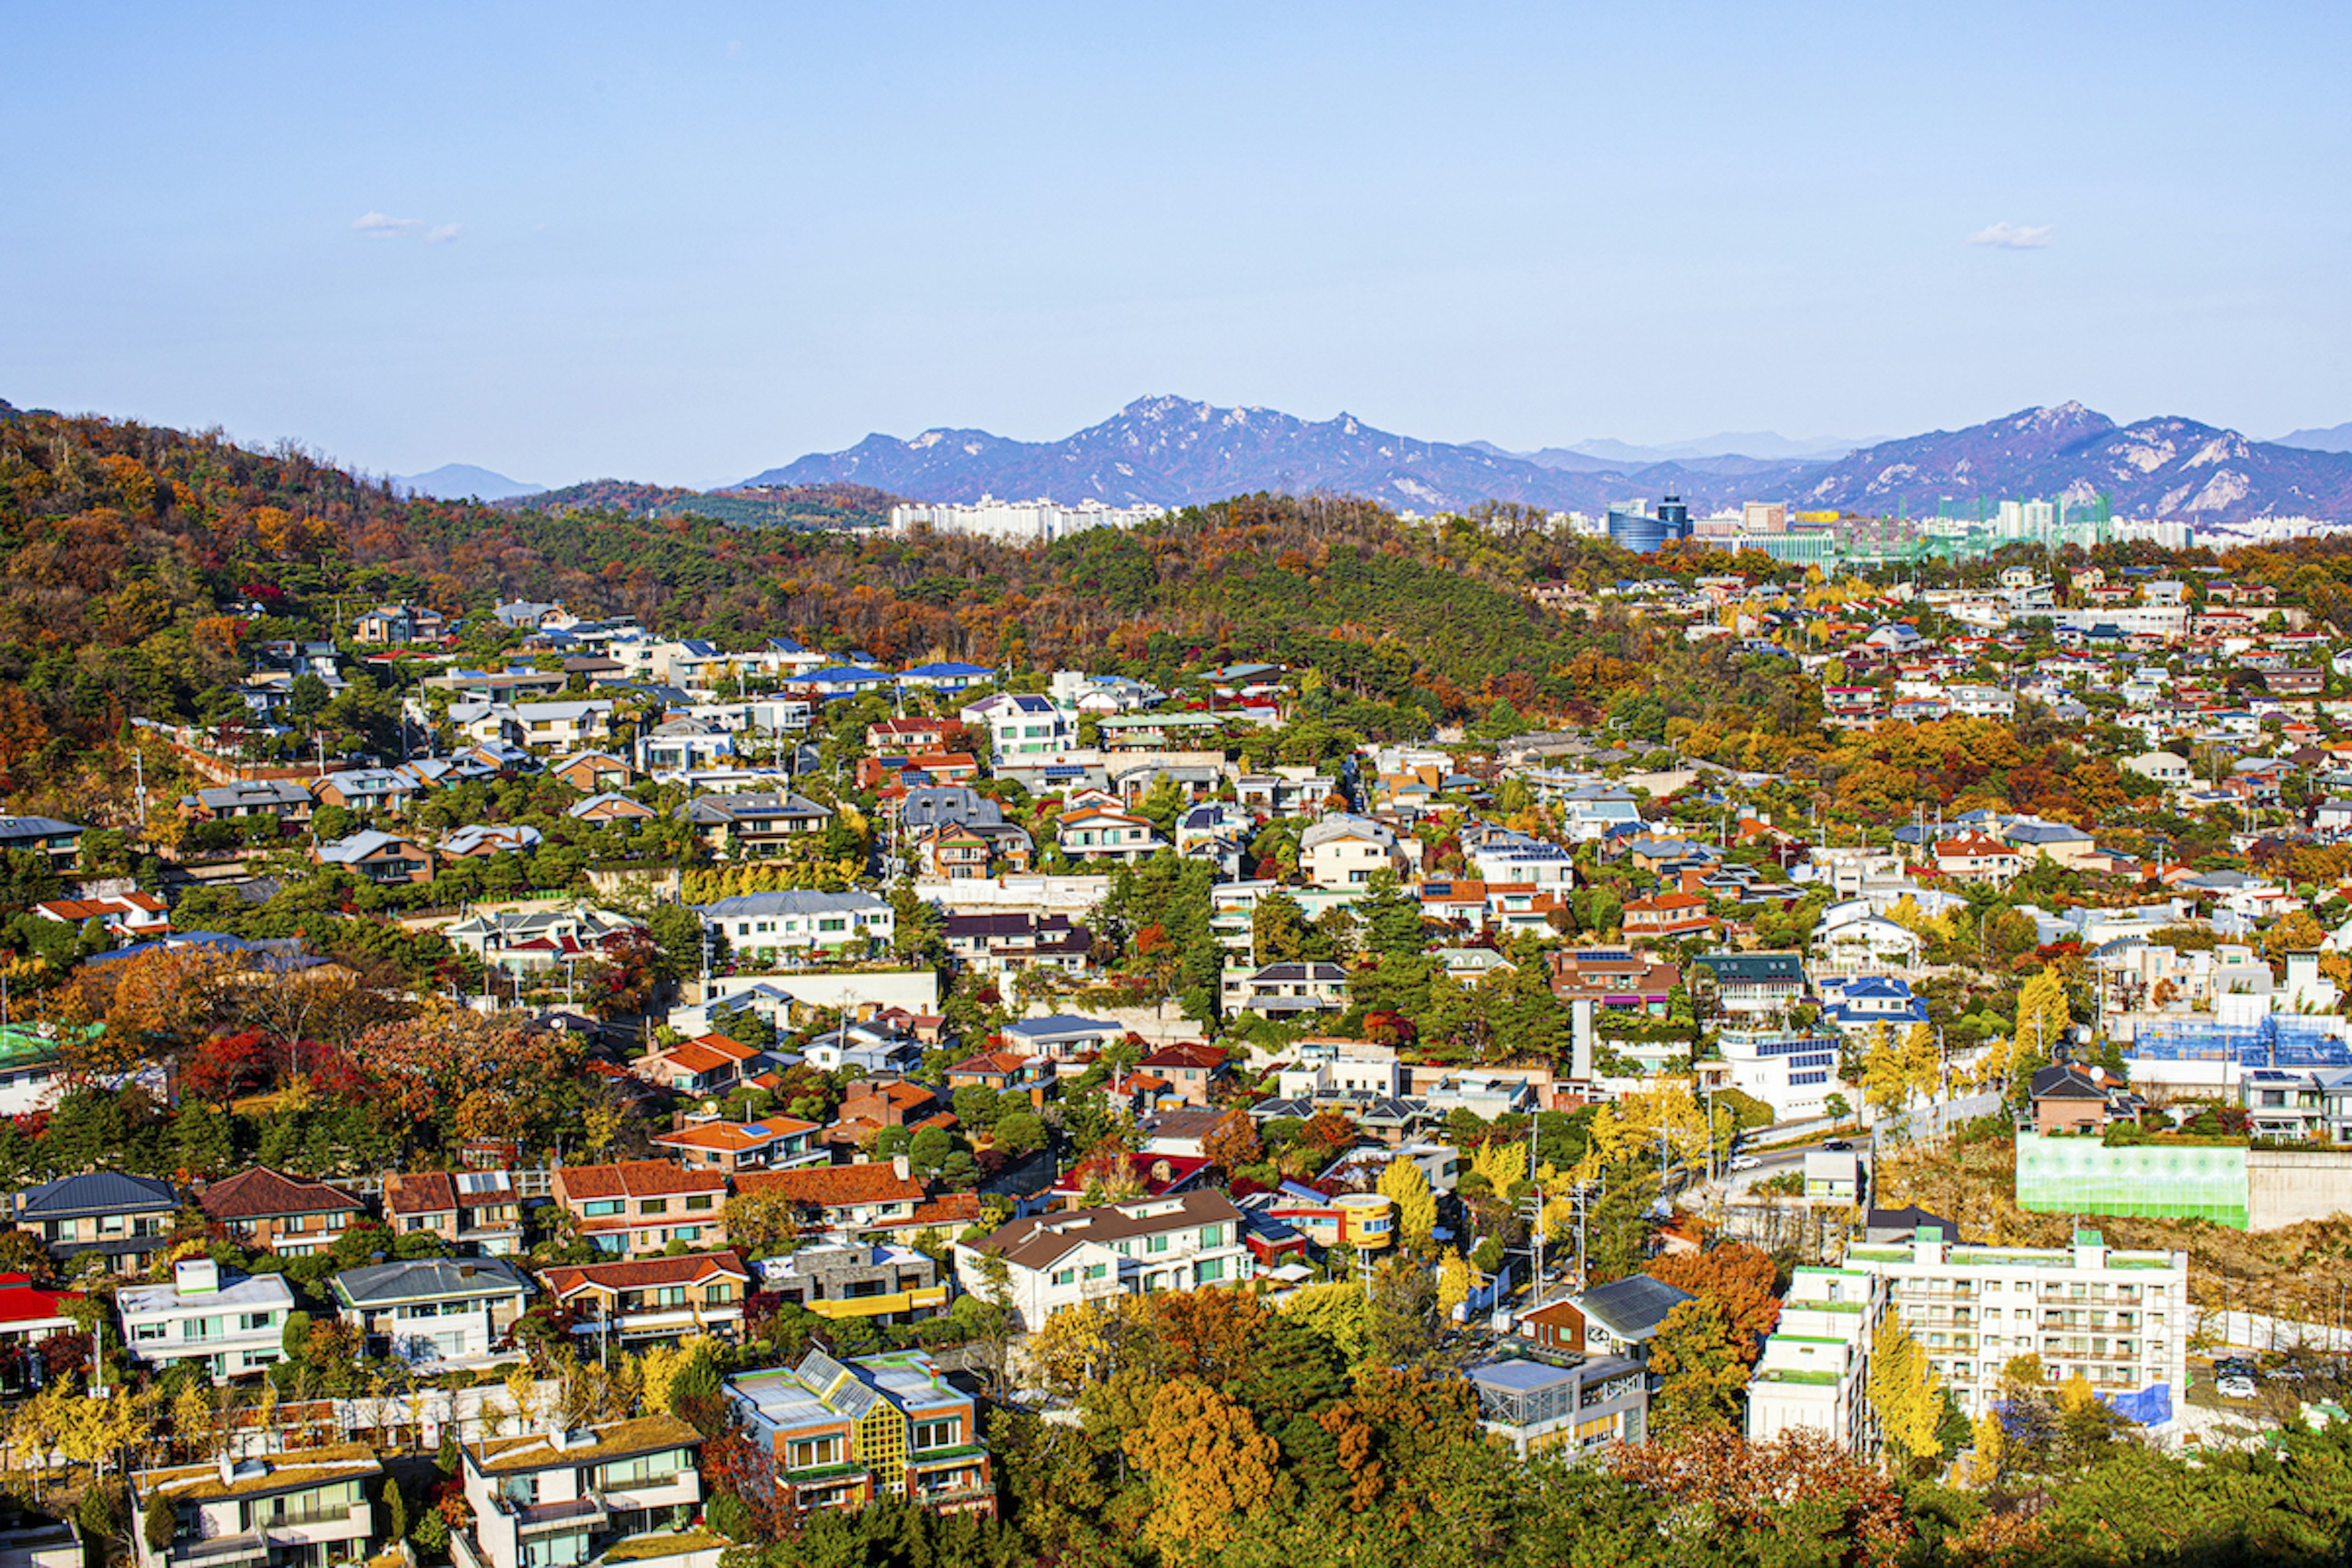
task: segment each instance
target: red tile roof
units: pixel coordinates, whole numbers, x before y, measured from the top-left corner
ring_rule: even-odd
[[[920,1203],[924,1195],[923,1184],[911,1177],[899,1175],[894,1162],[875,1162],[850,1165],[801,1167],[793,1170],[742,1173],[735,1178],[738,1194],[748,1196],[779,1197],[803,1205],[824,1207],[897,1202]]]
[[[391,1174],[386,1179],[384,1205],[387,1215],[418,1215],[443,1212],[454,1213],[458,1207],[455,1179],[447,1172],[427,1172],[405,1174]]]
[[[719,1277],[748,1281],[751,1273],[740,1256],[731,1250],[630,1261],[560,1266],[544,1270],[541,1277],[557,1298],[567,1298],[589,1289],[617,1291],[650,1286],[692,1284]]]
[[[735,1152],[765,1147],[797,1134],[818,1131],[818,1124],[785,1117],[773,1117],[748,1125],[721,1121],[705,1121],[649,1140],[661,1147],[704,1149]]]
[[[703,1171],[690,1171],[667,1160],[642,1160],[592,1166],[562,1167],[553,1178],[562,1201],[725,1192],[725,1175]]]
[[[226,1221],[334,1212],[358,1212],[364,1208],[359,1200],[325,1184],[289,1177],[268,1167],[256,1167],[209,1185],[199,1200],[205,1212],[215,1219]]]

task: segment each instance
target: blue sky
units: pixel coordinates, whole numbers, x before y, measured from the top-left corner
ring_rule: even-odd
[[[2352,120],[2337,76],[2352,47],[2352,6],[1710,5],[1592,6],[36,6],[14,13],[0,127],[12,152],[0,240],[0,398],[301,442],[376,472],[467,460],[541,483],[604,475],[712,484],[866,436],[947,424],[1050,439],[1160,392],[1523,447],[1602,436],[1656,442],[1729,429],[1874,437],[1959,425],[2072,396],[2120,418],[2179,412],[2263,436],[2352,419]]]

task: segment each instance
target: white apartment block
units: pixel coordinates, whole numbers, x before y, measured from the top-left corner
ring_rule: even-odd
[[[1241,1238],[1241,1215],[1223,1192],[1200,1191],[1175,1197],[1144,1199],[1016,1219],[974,1244],[956,1243],[953,1254],[962,1290],[989,1298],[992,1291],[982,1262],[992,1255],[1003,1259],[1012,1289],[1009,1302],[1025,1331],[1034,1331],[1061,1307],[1118,1296],[1239,1283],[1252,1276],[1252,1258]]]
[[[1879,1438],[1874,1414],[1866,1394],[1870,1350],[1888,1300],[1885,1279],[1862,1269],[1801,1267],[1795,1270],[1775,1331],[1769,1337],[1752,1373],[1748,1391],[1748,1439],[1762,1444],[1797,1428],[1819,1433],[1859,1457],[1874,1457]]]
[[[1944,1241],[1937,1226],[1922,1226],[1909,1244],[1850,1247],[1844,1267],[1883,1278],[1893,1306],[1964,1412],[1973,1416],[1997,1401],[2005,1363],[2026,1353],[2039,1355],[2046,1377],[2054,1384],[2079,1373],[2101,1393],[2131,1393],[2164,1384],[2176,1401],[2185,1396],[2189,1320],[2187,1253],[2110,1249],[2098,1231],[2077,1230],[2070,1248],[1975,1247]]]
[[[281,1361],[284,1325],[294,1306],[293,1293],[280,1275],[226,1275],[210,1258],[189,1258],[175,1263],[173,1284],[125,1287],[116,1294],[125,1344],[133,1359],[158,1370],[180,1362],[197,1362],[215,1383],[264,1369]]]
[[[937,532],[973,535],[1013,543],[1045,542],[1100,527],[1131,527],[1164,515],[1164,508],[1147,504],[1118,509],[1091,499],[1073,505],[1059,505],[1046,499],[1013,502],[984,495],[975,503],[894,505],[888,523],[893,532],[905,533],[922,526]]]

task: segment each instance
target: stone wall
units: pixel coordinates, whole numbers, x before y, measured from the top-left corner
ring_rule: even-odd
[[[2281,1149],[2257,1148],[2247,1151],[2249,1229],[2259,1231],[2281,1228],[2303,1222],[2352,1215],[2352,1149]]]

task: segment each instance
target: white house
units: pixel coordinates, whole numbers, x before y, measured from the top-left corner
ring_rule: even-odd
[[[341,1317],[359,1325],[372,1340],[381,1341],[389,1352],[415,1364],[474,1363],[487,1360],[523,1311],[530,1286],[514,1266],[497,1258],[420,1259],[375,1263],[341,1271],[329,1281]]]
[[[959,719],[968,726],[986,728],[990,740],[992,762],[998,768],[1058,755],[1078,745],[1076,723],[1047,697],[1024,693],[999,693],[960,709]]]
[[[1866,1271],[1806,1266],[1796,1268],[1775,1331],[1768,1338],[1751,1375],[1748,1389],[1748,1437],[1763,1444],[1799,1428],[1816,1432],[1862,1458],[1874,1458],[1879,1439],[1875,1414],[1867,1397],[1868,1362],[1873,1338],[1885,1307],[1885,1279]]]
[[[725,1542],[705,1531],[681,1528],[700,1510],[699,1432],[677,1415],[659,1414],[579,1428],[552,1425],[546,1430],[482,1440],[460,1447],[460,1478],[471,1521],[450,1535],[451,1568],[556,1568],[572,1564],[628,1563],[645,1568],[714,1568]]]
[[[1384,868],[1402,874],[1407,867],[1394,831],[1383,824],[1360,816],[1334,813],[1308,826],[1300,836],[1301,870],[1309,882],[1325,889],[1360,888],[1369,884],[1374,873]]]
[[[1241,1213],[1222,1191],[1194,1191],[1177,1196],[1139,1200],[1016,1219],[973,1244],[957,1243],[953,1248],[958,1277],[965,1291],[993,1298],[986,1259],[1002,1259],[1010,1286],[1008,1301],[1024,1329],[1034,1331],[1060,1307],[1114,1296],[1239,1283],[1251,1274],[1251,1256],[1241,1240]]]
[[[196,1362],[216,1382],[262,1370],[281,1361],[284,1325],[294,1306],[293,1292],[284,1278],[277,1274],[248,1276],[224,1271],[211,1258],[196,1258],[176,1262],[172,1284],[124,1287],[115,1299],[126,1347],[134,1360],[159,1370],[178,1362]]]

